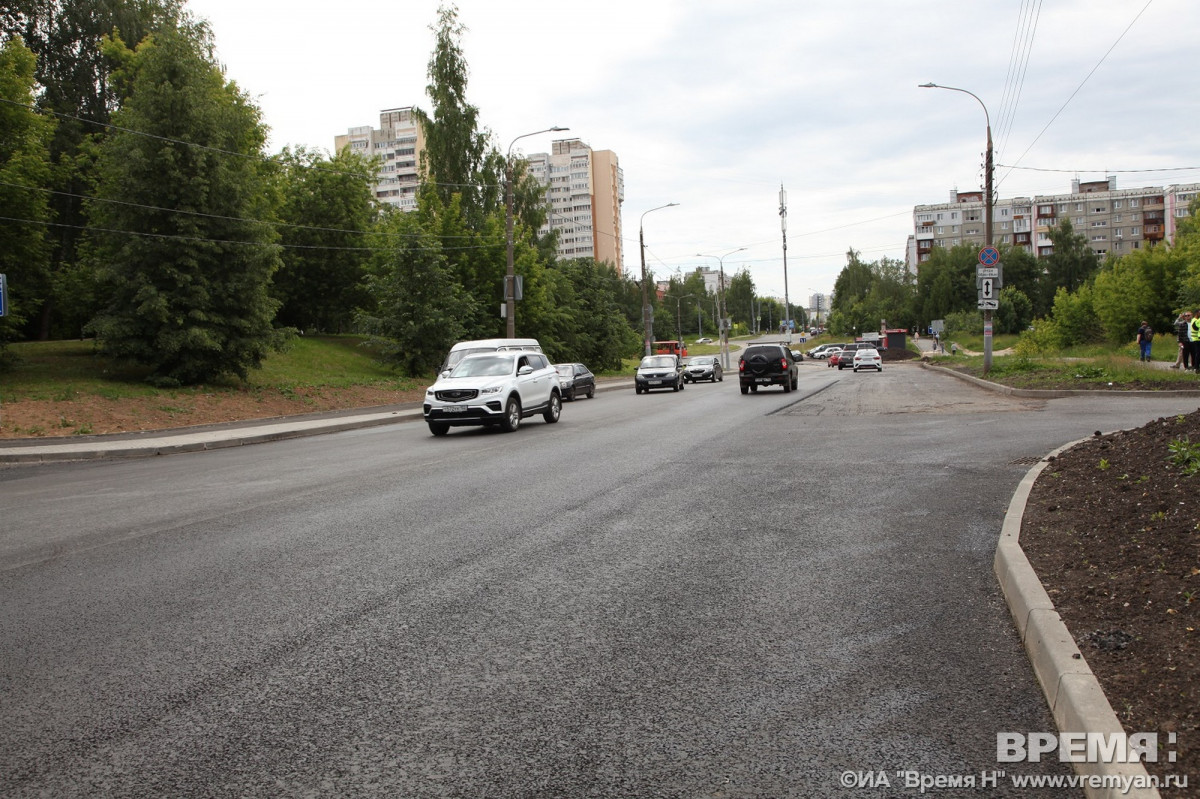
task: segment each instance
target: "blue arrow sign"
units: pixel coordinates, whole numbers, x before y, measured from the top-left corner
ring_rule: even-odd
[[[982,248],[978,255],[979,263],[985,266],[993,266],[999,262],[1000,256],[998,249],[991,246]]]

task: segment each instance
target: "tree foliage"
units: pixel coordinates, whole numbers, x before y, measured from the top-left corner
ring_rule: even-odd
[[[1046,272],[1043,284],[1043,296],[1057,301],[1058,289],[1064,289],[1068,292],[1073,292],[1080,288],[1100,267],[1100,259],[1090,245],[1086,236],[1075,232],[1072,223],[1065,217],[1059,225],[1050,229],[1049,234],[1053,247],[1052,253],[1043,260]]]
[[[50,161],[56,167],[48,184],[51,213],[57,223],[50,238],[50,283],[29,311],[25,334],[39,338],[77,334],[94,308],[88,304],[91,279],[79,259],[78,245],[87,222],[82,197],[89,195],[94,182],[94,142],[104,137],[119,97],[110,75],[113,65],[101,49],[104,37],[116,34],[134,45],[154,30],[176,27],[183,13],[183,0],[13,0],[0,15],[4,35],[20,35],[37,58],[36,77],[41,90],[37,96],[38,109],[57,118],[50,146]]]
[[[32,110],[35,56],[17,37],[0,43],[0,100],[9,101],[0,104],[0,215],[7,217],[0,225],[0,274],[7,275],[9,303],[6,316],[0,319],[0,349],[14,339],[30,308],[38,307],[50,289],[49,252],[45,223],[49,221],[49,207],[46,193],[40,189],[50,180],[49,143],[54,127],[53,120]]]
[[[283,166],[279,217],[283,264],[274,278],[272,294],[281,303],[276,322],[302,331],[349,332],[356,312],[371,300],[365,288],[366,265],[370,258],[367,240],[375,221],[375,205],[371,191],[373,164],[346,149],[331,159],[303,149],[285,150],[280,160]]]
[[[91,325],[106,352],[151,367],[150,380],[162,385],[192,384],[230,373],[244,378],[280,340],[271,325],[278,303],[269,296],[270,278],[280,264],[267,185],[269,174],[262,152],[266,134],[257,108],[210,62],[207,33],[201,28],[160,31],[131,51],[117,38],[105,50],[122,66],[114,75],[123,100],[114,120],[119,126],[99,149],[97,199],[90,206],[95,264],[101,269],[107,294],[104,306]]]

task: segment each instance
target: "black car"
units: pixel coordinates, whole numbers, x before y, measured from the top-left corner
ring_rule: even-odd
[[[714,382],[723,381],[723,370],[718,358],[714,356],[693,356],[688,362],[684,370],[684,380],[690,382],[697,382],[703,380]]]
[[[676,355],[667,354],[645,356],[640,363],[635,375],[635,393],[639,394],[656,389],[671,389],[677,392],[685,387],[682,362]]]
[[[559,376],[560,391],[564,399],[574,401],[578,395],[584,395],[590,399],[595,397],[595,376],[583,363],[554,364]]]
[[[782,344],[749,345],[742,353],[739,360],[739,380],[741,393],[756,392],[760,386],[780,385],[786,393],[798,388],[798,355]]]

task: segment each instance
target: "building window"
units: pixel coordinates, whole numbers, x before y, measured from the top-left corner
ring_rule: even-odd
[[[1113,203],[1113,208],[1116,209],[1121,208],[1123,204],[1123,200],[1114,200]]]
[[[1138,207],[1139,203],[1139,198],[1131,198],[1129,202],[1130,207],[1133,208]]]

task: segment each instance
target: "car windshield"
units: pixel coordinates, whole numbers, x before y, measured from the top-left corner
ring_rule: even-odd
[[[503,376],[513,373],[514,356],[498,354],[489,356],[480,356],[464,358],[452,371],[451,377]]]
[[[690,364],[696,366],[705,366],[713,364],[713,359],[709,357],[699,357],[691,359]]]
[[[559,375],[566,377],[571,377],[573,374],[573,367],[570,365],[556,365],[555,368]]]
[[[877,351],[873,349],[864,349],[858,351],[857,355],[862,358],[873,358],[878,357]]]
[[[675,356],[648,356],[643,358],[640,365],[643,368],[674,368],[676,361]]]

